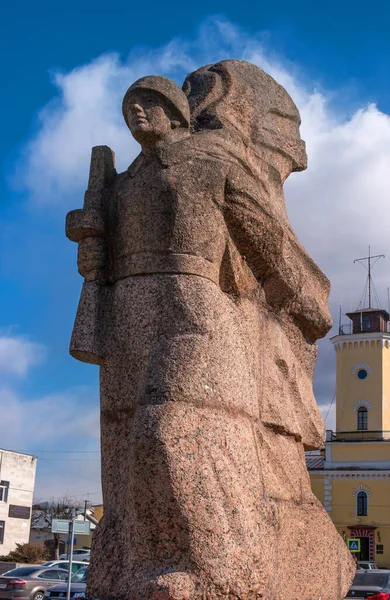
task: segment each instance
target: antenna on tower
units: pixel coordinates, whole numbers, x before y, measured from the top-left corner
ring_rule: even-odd
[[[372,278],[371,273],[372,269],[376,263],[380,258],[385,258],[385,254],[379,255],[371,256],[370,251],[370,245],[368,255],[369,256],[353,260],[353,263],[359,262],[367,269],[368,273],[368,308],[372,308],[371,305],[371,298]],[[362,262],[367,260],[367,265]],[[376,259],[372,265],[371,261],[375,259]]]
[[[340,303],[339,320],[339,335],[342,334],[342,307]]]

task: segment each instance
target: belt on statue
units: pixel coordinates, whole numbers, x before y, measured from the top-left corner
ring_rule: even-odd
[[[210,280],[219,286],[219,266],[207,260],[202,257],[188,254],[168,254],[164,255],[149,253],[139,253],[120,257],[116,270],[116,280],[123,279],[135,275],[168,274],[187,274],[196,275]]]

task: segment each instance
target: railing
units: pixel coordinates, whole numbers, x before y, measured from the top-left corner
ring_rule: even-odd
[[[341,432],[335,432],[331,430],[327,430],[326,435],[326,442],[351,442],[374,441],[390,441],[390,431],[374,430],[364,430]]]
[[[355,333],[390,333],[390,322],[388,322],[385,331],[379,330],[379,328],[373,327],[361,327],[359,331],[355,331]],[[353,324],[351,323],[346,323],[348,324],[343,324],[339,326],[338,335],[351,335],[353,332]]]
[[[352,334],[352,323],[348,323],[348,324],[341,325],[339,328],[339,332],[338,335],[347,335]]]

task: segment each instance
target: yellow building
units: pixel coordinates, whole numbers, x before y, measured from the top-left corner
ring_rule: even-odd
[[[389,315],[385,310],[369,308],[347,314],[351,321],[350,329],[341,328],[338,335],[331,339],[336,352],[336,431],[327,431],[325,450],[318,455],[308,455],[307,463],[314,493],[323,504],[339,532],[345,538],[360,538],[360,553],[356,556],[360,560],[374,560],[379,567],[390,567],[390,335],[387,331]]]
[[[103,516],[104,510],[103,504],[96,504],[92,506],[92,514],[98,523]]]

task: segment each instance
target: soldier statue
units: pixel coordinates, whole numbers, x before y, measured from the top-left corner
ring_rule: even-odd
[[[94,537],[87,595],[104,600],[188,600],[203,599],[334,600],[344,598],[355,570],[342,539],[311,490],[303,451],[322,447],[324,428],[312,391],[317,339],[324,336],[332,325],[327,305],[329,282],[293,234],[284,204],[283,183],[292,172],[306,169],[306,151],[299,134],[300,114],[286,91],[256,65],[229,59],[189,74],[181,90],[172,80],[158,76],[143,77],[130,86],[123,100],[123,117],[142,150],[125,172],[117,175],[111,150],[105,146],[93,149],[89,183],[83,209],[70,212],[67,218],[67,236],[79,245],[78,266],[84,282],[71,343],[72,356],[100,366],[102,471],[104,514]]]

